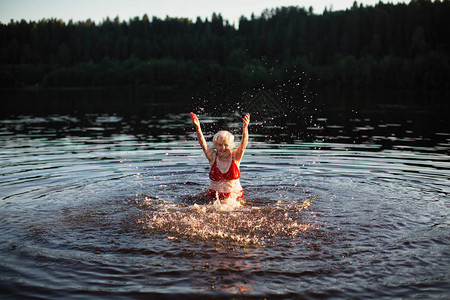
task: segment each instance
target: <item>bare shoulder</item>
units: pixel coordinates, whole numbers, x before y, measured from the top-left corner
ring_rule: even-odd
[[[215,150],[211,147],[208,145],[206,150],[205,151],[205,155],[210,163],[211,164],[213,164],[214,161],[216,156],[216,150]]]
[[[240,147],[239,147],[232,152],[232,153],[234,160],[239,164],[242,159],[244,150]]]

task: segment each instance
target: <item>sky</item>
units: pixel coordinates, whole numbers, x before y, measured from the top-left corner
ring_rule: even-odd
[[[317,14],[323,13],[324,9],[335,11],[350,8],[355,0],[234,0],[0,0],[0,23],[7,24],[12,20],[19,21],[23,19],[27,22],[53,18],[62,20],[67,23],[70,19],[75,22],[90,19],[98,24],[108,18],[113,19],[118,16],[121,21],[127,21],[132,18],[137,17],[141,18],[146,13],[150,18],[154,16],[163,19],[167,16],[187,18],[194,21],[199,17],[204,21],[206,17],[210,20],[213,13],[221,14],[224,19],[237,26],[239,18],[243,16],[249,18],[253,12],[256,16],[260,16],[264,9],[286,6],[313,7],[313,12]],[[361,0],[356,2],[365,6],[378,4],[379,0]],[[383,0],[382,3],[409,3],[409,0]]]

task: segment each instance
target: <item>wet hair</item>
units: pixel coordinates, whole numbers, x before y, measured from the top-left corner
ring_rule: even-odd
[[[216,133],[213,138],[213,143],[215,147],[217,143],[217,140],[220,138],[224,138],[227,142],[229,146],[230,149],[232,149],[235,147],[234,138],[233,134],[232,134],[228,131],[224,131],[224,130]]]

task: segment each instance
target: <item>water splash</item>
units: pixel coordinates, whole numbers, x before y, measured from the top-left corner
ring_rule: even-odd
[[[234,198],[232,197],[227,198],[223,200],[219,200],[217,195],[217,199],[212,204],[214,208],[218,211],[225,212],[229,212],[242,207],[243,203],[237,199],[237,197]]]
[[[220,242],[232,242],[245,245],[253,244],[262,246],[272,242],[274,238],[289,238],[294,239],[299,235],[307,231],[317,229],[309,221],[310,214],[302,213],[305,209],[309,208],[316,197],[301,199],[294,201],[280,201],[262,205],[258,203],[248,202],[244,204],[234,198],[224,202],[217,200],[210,204],[201,204],[188,205],[180,203],[168,202],[146,197],[138,202],[141,207],[145,212],[144,216],[137,221],[142,225],[142,229],[152,234],[164,234],[171,240],[180,239],[198,240]]]

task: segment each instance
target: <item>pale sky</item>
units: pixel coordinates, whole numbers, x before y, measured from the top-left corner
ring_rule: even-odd
[[[151,18],[155,16],[163,19],[167,16],[188,18],[194,22],[198,16],[203,20],[207,17],[210,21],[212,13],[220,13],[224,19],[229,21],[229,23],[237,25],[240,16],[250,17],[253,12],[256,16],[260,16],[263,10],[284,6],[296,6],[308,8],[312,5],[314,13],[321,14],[325,8],[332,9],[333,11],[344,10],[351,7],[355,0],[246,0],[0,0],[0,23],[7,24],[12,20],[19,21],[23,19],[27,21],[36,21],[53,18],[60,19],[67,23],[70,19],[75,22],[90,19],[98,24],[107,18],[113,19],[117,16],[123,21],[127,21],[131,18],[137,17],[141,18],[145,13]],[[365,6],[378,4],[379,0],[362,0],[356,2]],[[382,3],[409,3],[409,0],[383,0]]]

